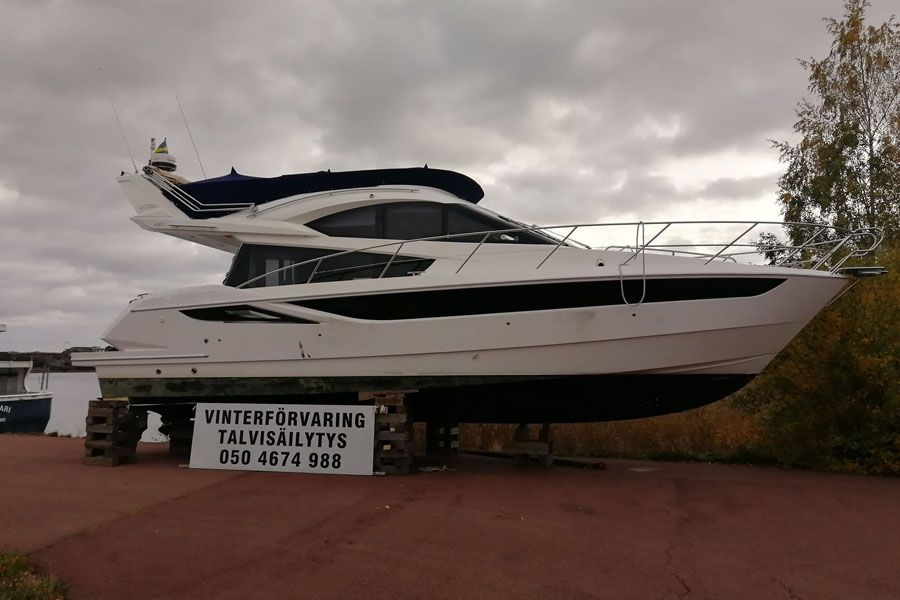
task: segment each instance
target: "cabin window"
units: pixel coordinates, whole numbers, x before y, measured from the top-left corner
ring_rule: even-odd
[[[450,207],[447,212],[447,233],[451,235],[473,232],[483,232],[501,228],[514,228],[513,225],[500,222],[493,222],[479,214],[466,210],[455,207]],[[484,234],[475,234],[477,235],[454,238],[456,241],[467,242],[479,242],[484,238]],[[501,241],[497,235],[492,235],[485,241],[490,243]]]
[[[398,202],[348,210],[323,217],[306,225],[329,236],[342,237],[358,237],[395,240],[407,240],[473,232],[519,228],[518,224],[480,213],[463,206],[426,202]],[[492,234],[486,241],[490,243],[547,244],[556,243],[552,238],[537,233],[525,232],[515,232],[507,234]],[[476,234],[448,240],[460,242],[480,242],[484,236]]]
[[[442,205],[434,203],[406,202],[384,205],[384,239],[404,240],[444,235],[444,209]]]
[[[367,206],[337,213],[319,219],[309,224],[309,226],[327,235],[334,237],[372,238],[378,239],[383,238],[382,211],[380,206]]]
[[[434,260],[410,256],[399,255],[390,260],[393,253],[355,252],[324,259],[317,270],[315,261],[292,268],[286,267],[341,252],[336,250],[244,244],[235,257],[223,284],[234,287],[259,276],[266,275],[245,287],[267,287],[310,283],[310,275],[316,269],[312,282],[375,278],[379,277],[389,262],[390,266],[383,277],[398,277],[414,275],[424,271],[432,264]],[[284,269],[273,274],[277,269]]]

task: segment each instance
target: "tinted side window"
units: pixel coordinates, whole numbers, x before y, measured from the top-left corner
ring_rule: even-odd
[[[433,263],[433,259],[428,259],[398,255],[391,260],[391,255],[371,253],[351,253],[324,260],[321,266],[314,276],[313,282],[379,278],[390,261],[390,266],[383,276],[388,277],[400,277],[413,275],[423,272]]]
[[[234,286],[271,271],[334,253],[334,250],[326,249],[298,248],[245,244],[240,249],[224,282],[225,285]],[[264,287],[305,283],[314,268],[314,263],[268,275],[264,278],[252,283],[247,287]]]
[[[308,224],[308,226],[329,236],[342,237],[371,238],[382,238],[381,210],[379,206],[368,206],[341,212],[323,217]]]
[[[384,219],[385,229],[384,238],[389,239],[406,240],[444,235],[443,220],[444,208],[441,204],[414,202],[384,204]]]
[[[390,261],[390,266],[383,276],[392,277],[410,276],[424,271],[433,263],[432,259],[401,255],[392,257],[392,253],[355,252],[324,259],[317,268],[315,262],[273,273],[268,272],[341,252],[337,250],[244,244],[236,256],[224,284],[233,287],[265,274],[265,276],[246,287],[266,287],[307,283],[315,268],[314,282],[380,277]]]
[[[492,230],[515,229],[519,227],[518,225],[483,215],[459,206],[449,206],[447,210],[447,234],[461,234],[471,232],[483,232]],[[517,232],[494,234],[490,235],[485,242],[489,243],[543,244],[553,243],[552,241],[530,232],[516,231]],[[484,234],[475,233],[471,236],[462,236],[450,239],[450,241],[463,242],[480,242],[484,238]]]
[[[488,231],[499,228],[512,228],[503,224],[494,223],[478,214],[455,207],[448,207],[448,234],[459,234],[471,232],[481,232]],[[471,236],[463,236],[455,238],[451,241],[464,242],[479,242],[483,237],[483,233]],[[494,236],[490,236],[487,241],[495,241]]]
[[[425,202],[400,202],[357,208],[326,216],[311,222],[308,226],[329,236],[400,240],[408,240],[445,235],[463,234],[473,232],[472,236],[462,236],[448,241],[463,242],[480,242],[483,236],[474,232],[519,228],[515,224],[468,209],[462,206]],[[515,232],[506,234],[493,234],[485,241],[492,243],[543,244],[556,243],[551,238],[530,232]]]

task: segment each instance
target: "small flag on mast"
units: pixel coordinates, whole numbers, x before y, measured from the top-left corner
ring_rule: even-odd
[[[164,139],[160,145],[155,148],[154,153],[160,154],[164,153],[168,153],[167,142],[165,137]]]

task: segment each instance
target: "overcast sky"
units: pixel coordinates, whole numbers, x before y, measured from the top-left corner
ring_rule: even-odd
[[[477,178],[487,190],[483,205],[532,224],[645,219],[778,219],[774,185],[781,169],[767,139],[790,137],[796,101],[805,93],[806,77],[795,58],[825,55],[829,41],[820,18],[842,12],[839,0],[673,1],[492,1],[174,2],[0,0],[0,321],[10,326],[0,339],[0,349],[60,350],[66,345],[92,345],[130,299],[140,292],[222,281],[231,255],[139,229],[114,177],[130,165],[104,86],[110,89],[138,164],[146,160],[150,136],[166,137],[185,177],[201,178],[174,96],[180,96],[209,177],[225,173],[232,165],[245,174],[268,176],[294,172],[422,165],[458,170]],[[880,23],[889,16],[889,1],[874,0],[869,21]]]

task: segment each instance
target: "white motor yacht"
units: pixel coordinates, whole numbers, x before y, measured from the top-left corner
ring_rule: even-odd
[[[32,361],[8,361],[0,360],[0,433],[28,433],[43,432],[50,418],[52,393],[45,389],[46,379],[42,379],[42,389],[38,391],[29,391],[26,385],[26,378],[33,366]],[[7,331],[6,325],[0,323],[0,333]]]
[[[753,237],[769,223],[749,222],[732,225],[740,235],[719,242],[685,243],[686,237],[725,222],[588,223],[548,227],[527,226],[479,206],[483,188],[464,174],[429,167],[297,174],[264,179],[232,173],[191,183],[175,175],[175,160],[165,147],[153,150],[149,166],[118,178],[140,227],[234,253],[224,284],[142,294],[130,303],[102,336],[116,351],[73,355],[73,365],[96,367],[104,396],[127,396],[134,402],[162,407],[193,402],[357,402],[357,391],[416,390],[410,402],[415,419],[466,422],[582,422],[644,417],[683,410],[718,400],[747,384],[854,276],[881,272],[843,265],[874,250],[882,239],[878,230],[844,231],[821,225],[791,224],[810,232],[804,244],[766,247],[767,264],[745,264],[745,258],[761,256]],[[634,245],[613,244],[610,232],[627,228]],[[592,245],[575,242],[576,237],[601,241]]]

